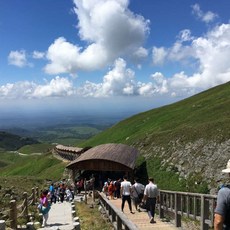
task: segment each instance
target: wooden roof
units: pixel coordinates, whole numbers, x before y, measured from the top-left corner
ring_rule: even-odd
[[[134,148],[127,145],[110,143],[111,144],[103,144],[92,148],[88,150],[81,155],[75,160],[69,164],[68,163],[67,168],[71,169],[82,170],[109,171],[129,171],[133,170],[135,166],[135,162],[138,155],[138,151]]]

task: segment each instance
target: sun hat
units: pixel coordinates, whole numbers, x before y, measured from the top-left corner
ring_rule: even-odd
[[[230,159],[229,159],[227,164],[226,169],[222,170],[222,172],[226,173],[230,173]]]

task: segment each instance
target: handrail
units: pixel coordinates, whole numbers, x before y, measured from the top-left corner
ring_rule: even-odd
[[[32,205],[35,205],[38,198],[38,197],[35,196],[38,194],[38,187],[36,189],[32,188],[32,193],[29,198],[26,192],[23,193],[23,199],[21,205],[19,205],[17,206],[16,200],[11,200],[10,202],[10,206],[9,210],[4,210],[8,212],[9,212],[9,219],[5,220],[5,222],[9,224],[12,229],[16,229],[17,227],[17,220],[19,217],[23,217],[26,218],[27,222],[29,220],[28,207]],[[1,230],[5,228],[1,226]],[[18,210],[22,209],[22,211],[21,212]],[[2,225],[4,224],[2,223],[1,223]],[[35,192],[36,190],[37,192]]]
[[[192,220],[196,220],[200,221],[200,230],[207,230],[213,228],[214,216],[214,210],[215,210],[217,195],[202,194],[198,193],[180,192],[176,191],[160,190],[158,195],[160,196],[158,209],[159,209],[159,218],[165,218],[165,216],[169,215],[174,217],[175,227],[181,227],[183,216]],[[106,212],[115,229],[123,229],[122,227],[123,225],[126,230],[131,229],[138,229],[136,225],[129,221],[126,216],[109,201],[103,193],[98,193],[99,197],[100,203]]]
[[[181,221],[182,217],[187,217],[187,218],[200,221],[200,230],[204,230],[208,229],[213,226],[214,215],[214,211],[216,203],[217,195],[202,194],[196,193],[180,192],[174,191],[160,190],[159,216],[162,218],[169,212],[174,214],[175,222],[176,227],[181,227]]]
[[[106,212],[109,218],[115,229],[120,230],[120,229],[131,230],[138,230],[137,226],[133,223],[116,207],[110,202],[109,202],[104,193],[102,193],[98,192],[99,196],[99,200],[101,205]]]

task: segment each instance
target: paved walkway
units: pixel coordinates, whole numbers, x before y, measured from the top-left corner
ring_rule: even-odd
[[[152,224],[149,222],[149,218],[147,212],[144,211],[140,212],[135,211],[135,208],[133,207],[134,214],[131,214],[128,207],[128,203],[126,201],[124,209],[124,213],[130,221],[131,221],[141,230],[148,230],[152,229],[157,230],[178,230],[181,228],[177,228],[172,224],[168,222],[163,222],[156,216],[155,216],[154,220],[155,218],[156,223]],[[121,210],[121,199],[117,199],[115,200],[110,200],[110,202],[114,205],[120,210]]]
[[[73,225],[72,212],[71,203],[63,201],[65,202],[61,203],[52,204],[49,214],[49,217],[47,222],[47,226],[44,228],[40,228],[40,230],[63,230],[71,230],[73,229]]]
[[[47,222],[47,226],[45,228],[41,228],[38,230],[71,230],[73,229],[73,225],[72,212],[71,203],[63,201],[65,202],[61,203],[52,204],[51,209],[49,213],[49,217]],[[147,212],[144,211],[140,212],[134,211],[135,210],[134,206],[133,208],[134,214],[131,214],[128,208],[128,204],[126,203],[125,202],[124,213],[128,219],[133,222],[137,226],[139,230],[148,230],[152,229],[157,230],[178,230],[181,228],[177,228],[172,224],[167,222],[163,222],[156,216],[155,218],[156,222],[155,224],[151,224],[148,217]],[[117,199],[115,200],[110,200],[111,203],[119,209],[117,210],[121,210],[121,199]],[[75,201],[79,200],[82,196],[75,196]]]

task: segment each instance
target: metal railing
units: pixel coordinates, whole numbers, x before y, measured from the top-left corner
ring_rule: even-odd
[[[180,192],[172,191],[160,190],[159,217],[163,219],[168,212],[174,218],[176,227],[181,227],[181,222],[183,217],[190,218],[188,219],[200,221],[200,229],[203,230],[209,229],[213,227],[214,216],[214,212],[216,201],[217,196],[213,195],[193,193]]]

